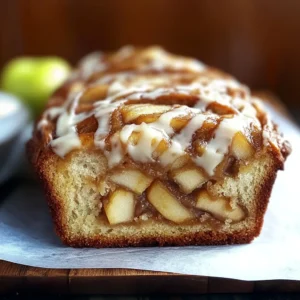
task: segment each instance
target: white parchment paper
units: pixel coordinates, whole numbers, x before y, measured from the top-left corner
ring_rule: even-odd
[[[247,280],[288,279],[300,280],[300,131],[290,122],[273,111],[274,118],[293,147],[293,152],[287,161],[285,171],[279,173],[272,194],[261,235],[249,245],[188,247],[104,249],[75,249],[64,246],[56,236],[53,230],[52,224],[42,191],[35,185],[27,185],[17,189],[6,199],[0,202],[0,259],[31,266],[51,268],[128,268],[170,272]]]

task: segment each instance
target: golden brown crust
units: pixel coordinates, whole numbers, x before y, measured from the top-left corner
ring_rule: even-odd
[[[29,140],[26,147],[28,157],[36,172],[43,187],[49,208],[51,213],[55,228],[57,234],[64,240],[65,230],[63,224],[64,224],[62,214],[61,203],[58,199],[54,188],[51,183],[47,178],[44,161],[50,161],[53,154],[43,152],[34,140]]]

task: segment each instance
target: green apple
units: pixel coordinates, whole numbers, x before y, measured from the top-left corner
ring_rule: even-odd
[[[44,106],[48,98],[55,89],[63,83],[69,74],[71,69],[68,63],[63,59],[56,57],[22,57],[11,60],[3,69],[1,79],[1,85],[4,90],[20,97],[30,107],[34,114],[39,113]]]

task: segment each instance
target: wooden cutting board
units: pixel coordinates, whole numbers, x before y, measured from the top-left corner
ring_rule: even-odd
[[[73,294],[133,294],[137,295],[146,294],[177,294],[236,293],[277,292],[300,292],[300,281],[275,280],[269,281],[245,281],[229,279],[198,276],[192,276],[168,273],[121,269],[48,269],[31,267],[0,261],[0,294],[9,293],[25,293],[29,291],[48,293]]]

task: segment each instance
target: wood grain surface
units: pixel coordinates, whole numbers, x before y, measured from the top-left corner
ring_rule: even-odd
[[[293,111],[300,110],[299,102],[300,92],[298,81],[300,76],[300,39],[298,38],[300,26],[300,1],[294,0],[279,1],[267,0],[227,0],[222,1],[212,0],[84,0],[0,0],[0,68],[8,60],[18,55],[58,55],[64,57],[74,63],[85,54],[96,49],[113,50],[127,44],[142,45],[159,44],[174,52],[196,57],[207,63],[226,70],[253,88],[267,88],[278,94]]]
[[[0,261],[0,294],[16,292],[21,293],[28,291],[34,291],[35,293],[64,294],[127,294],[143,295],[156,294],[190,294],[223,293],[245,293],[268,292],[300,292],[300,281],[273,280],[269,281],[245,281],[229,279],[198,276],[192,276],[168,273],[121,269],[48,269],[31,267]]]

